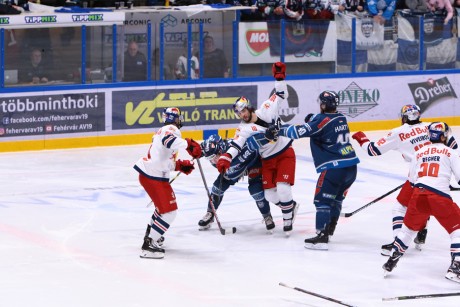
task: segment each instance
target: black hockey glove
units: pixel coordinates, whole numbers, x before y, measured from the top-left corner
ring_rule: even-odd
[[[281,122],[280,118],[277,118],[277,119],[273,121],[271,125],[269,125],[269,126],[265,132],[265,138],[271,142],[275,142],[278,140],[280,128],[281,126]]]
[[[311,120],[310,119],[316,114],[310,113],[305,117],[304,122],[307,123]]]

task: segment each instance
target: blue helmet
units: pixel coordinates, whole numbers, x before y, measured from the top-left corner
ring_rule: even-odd
[[[201,143],[201,145],[203,156],[210,160],[211,160],[215,157],[222,154],[223,153],[227,150],[227,146],[226,141],[222,139],[219,135],[215,134],[214,134],[212,135],[211,135],[205,140]]]
[[[336,111],[337,107],[339,104],[339,97],[335,92],[331,91],[324,91],[319,95],[318,100],[321,106],[325,105],[324,106],[324,108],[320,107],[325,110],[324,111],[328,112],[332,112]]]
[[[182,127],[183,116],[182,116],[179,108],[175,107],[164,108],[162,115],[163,122],[165,125],[168,124],[173,124],[180,128]]]
[[[446,123],[442,122],[434,122],[429,125],[428,129],[429,133],[430,141],[435,143],[437,142],[441,142],[441,136],[443,136],[447,139],[449,131],[449,127]]]

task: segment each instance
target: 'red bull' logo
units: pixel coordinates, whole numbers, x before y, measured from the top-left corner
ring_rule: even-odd
[[[269,37],[268,32],[266,29],[262,30],[257,30],[251,29],[246,32],[246,44],[250,53],[255,56],[259,55],[269,48]]]

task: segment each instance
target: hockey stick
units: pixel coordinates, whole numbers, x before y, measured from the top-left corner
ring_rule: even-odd
[[[430,298],[444,297],[453,296],[460,296],[460,292],[456,292],[458,293],[441,293],[435,294],[417,295],[407,296],[403,296],[388,298],[382,298],[382,301],[386,301],[405,300],[415,299]]]
[[[208,189],[208,187],[200,161],[200,159],[195,160],[197,161],[199,168],[200,172],[204,185],[206,191],[210,202],[210,206],[215,218],[218,225],[220,231],[222,235],[231,234],[233,234],[237,231],[236,227],[228,228],[225,229],[222,227],[217,215],[216,212],[212,199],[211,195]]]
[[[363,206],[352,212],[348,213],[340,213],[340,216],[345,217],[350,217],[357,213],[358,212],[368,207],[384,198],[393,193],[401,188],[402,188],[403,184],[402,184],[397,187],[393,189],[381,196],[377,198]]]
[[[454,187],[451,185],[449,185],[450,191],[460,191],[460,187]]]
[[[332,298],[319,294],[312,292],[296,287],[292,287],[280,282],[279,285],[285,287],[292,289],[314,296],[342,305],[352,307],[354,306]]]

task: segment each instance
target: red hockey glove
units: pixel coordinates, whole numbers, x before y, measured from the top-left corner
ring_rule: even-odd
[[[352,135],[352,138],[356,140],[359,144],[361,146],[365,143],[370,141],[366,135],[361,131],[357,132]]]
[[[231,155],[227,153],[223,154],[222,154],[218,160],[216,166],[220,174],[221,173],[225,173],[228,168],[229,170],[232,159]]]
[[[200,158],[202,154],[202,150],[200,144],[199,144],[195,141],[192,139],[190,139],[186,138],[187,144],[188,145],[186,149],[189,154],[195,159],[196,159]]]
[[[189,160],[177,160],[176,163],[175,170],[178,171],[179,171],[187,175],[191,173],[194,169],[194,163]]]
[[[284,80],[286,77],[286,66],[284,63],[280,62],[277,62],[272,65],[272,71],[274,78],[278,81]]]

